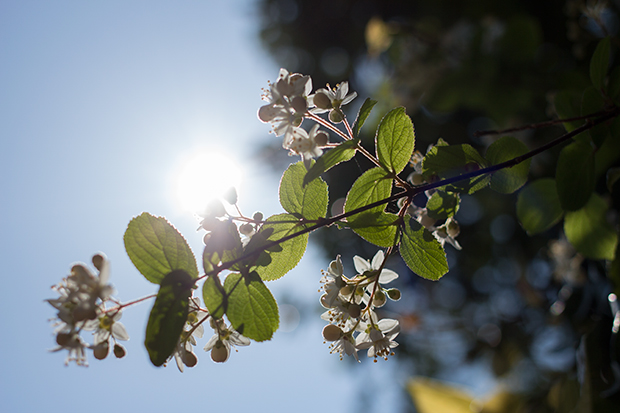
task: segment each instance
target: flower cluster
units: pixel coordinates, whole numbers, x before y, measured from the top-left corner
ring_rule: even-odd
[[[204,350],[211,353],[211,357],[214,362],[222,363],[227,361],[230,355],[231,349],[235,346],[249,346],[250,340],[243,336],[233,329],[228,327],[223,319],[218,319],[211,317],[209,313],[200,307],[200,302],[198,298],[192,297],[190,300],[188,318],[175,350],[170,358],[174,358],[180,372],[184,372],[184,367],[194,367],[198,360],[192,348],[198,344],[196,339],[202,338],[204,334],[204,323],[208,318],[210,326],[214,331],[214,335],[209,340],[205,346]]]
[[[308,132],[300,127],[304,118],[313,117],[317,114],[328,113],[329,120],[333,123],[341,123],[345,118],[341,107],[350,102],[358,95],[354,92],[348,94],[348,82],[343,82],[333,89],[328,84],[326,88],[318,89],[315,94],[310,94],[312,90],[312,81],[309,76],[296,73],[292,74],[285,69],[281,69],[276,83],[270,83],[268,89],[264,89],[262,97],[267,103],[259,108],[258,117],[263,122],[272,124],[274,133],[278,136],[283,136],[283,147],[293,154],[300,155],[308,168],[310,164],[310,159],[318,157],[323,153],[323,148],[328,145],[329,137],[326,132],[319,130],[319,124],[316,125]]]
[[[76,264],[72,267],[70,275],[65,278],[57,285],[52,287],[60,296],[46,301],[58,311],[55,319],[57,348],[51,351],[69,350],[65,365],[74,360],[78,365],[87,365],[86,348],[93,350],[94,357],[101,360],[107,357],[112,342],[115,356],[121,359],[125,354],[125,349],[115,341],[120,340],[128,340],[129,336],[122,323],[118,321],[121,316],[121,310],[119,306],[106,309],[106,302],[110,300],[113,289],[108,283],[109,273],[109,262],[102,254],[97,254],[92,257],[92,263],[99,272],[96,276],[85,264]],[[80,335],[82,331],[94,331],[93,344],[87,344]]]
[[[323,330],[324,340],[332,342],[329,349],[333,353],[339,353],[341,358],[344,354],[353,356],[359,361],[357,351],[366,349],[368,357],[380,357],[387,359],[389,355],[393,355],[392,349],[399,345],[394,340],[400,331],[399,321],[392,319],[380,319],[374,309],[384,306],[388,298],[395,300],[400,300],[400,291],[395,288],[386,289],[382,286],[389,283],[398,278],[398,274],[391,270],[384,268],[386,258],[382,250],[378,250],[371,263],[358,256],[354,256],[354,265],[358,274],[352,278],[347,278],[343,272],[343,267],[340,256],[330,263],[328,270],[323,273],[321,289],[323,293],[320,299],[320,304],[328,310],[320,317],[330,323]]]

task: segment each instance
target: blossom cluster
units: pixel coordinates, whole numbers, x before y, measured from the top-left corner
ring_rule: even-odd
[[[380,319],[375,309],[383,306],[389,298],[396,301],[400,299],[400,291],[395,288],[386,289],[383,285],[387,284],[399,277],[397,273],[384,267],[386,256],[380,249],[370,262],[358,256],[354,256],[354,265],[358,274],[351,278],[345,276],[340,256],[330,263],[328,270],[323,272],[320,303],[327,311],[320,317],[330,323],[323,330],[323,336],[326,341],[330,341],[330,352],[340,354],[341,360],[344,354],[355,357],[359,361],[357,350],[367,350],[367,357],[381,357],[387,360],[388,356],[394,354],[392,349],[399,345],[394,340],[401,330],[398,320],[386,318]]]
[[[320,125],[316,125],[308,132],[300,127],[304,118],[328,112],[329,121],[336,124],[342,122],[345,118],[341,107],[350,102],[357,96],[356,92],[349,93],[348,82],[343,82],[332,88],[328,85],[312,94],[312,81],[310,76],[296,73],[291,74],[285,69],[280,69],[278,80],[269,84],[269,88],[264,90],[262,97],[267,103],[259,108],[258,115],[259,119],[263,122],[272,124],[274,133],[278,136],[283,136],[283,147],[293,154],[300,155],[307,167],[311,159],[318,157],[323,153],[323,148],[329,144],[329,135],[324,131],[319,130]]]
[[[70,275],[63,279],[59,284],[52,287],[60,296],[46,301],[57,310],[57,315],[54,320],[57,347],[51,351],[69,350],[65,365],[72,361],[79,365],[87,365],[86,349],[92,350],[94,357],[100,360],[106,358],[113,343],[113,351],[116,357],[120,358],[125,355],[125,350],[116,340],[128,340],[129,336],[123,324],[119,322],[122,312],[119,306],[106,309],[106,302],[110,301],[113,288],[108,282],[109,274],[109,261],[101,254],[97,254],[92,257],[92,262],[99,274],[95,274],[85,265],[80,263],[73,266]],[[81,336],[81,331],[94,331],[93,344],[87,344]]]
[[[461,250],[462,248],[456,239],[460,232],[460,227],[457,221],[452,216],[445,220],[441,225],[436,225],[438,221],[429,215],[427,208],[423,207],[419,207],[412,203],[407,207],[407,213],[414,218],[423,226],[432,233],[435,238],[439,241],[442,247],[447,243],[451,245],[458,250]],[[409,164],[413,167],[414,171],[410,173],[407,179],[410,183],[416,186],[426,183],[423,173],[423,163],[424,155],[418,151],[414,151]],[[429,199],[436,190],[431,190],[424,192]],[[429,150],[433,147],[430,145]]]
[[[212,360],[219,363],[227,361],[230,355],[231,349],[237,346],[246,346],[250,344],[249,339],[240,335],[237,331],[228,327],[223,319],[217,319],[210,316],[208,312],[200,307],[200,303],[198,298],[192,297],[190,300],[188,317],[176,348],[171,357],[175,359],[179,371],[183,372],[185,366],[190,367],[194,367],[197,363],[198,359],[193,350],[193,346],[197,345],[197,338],[202,338],[204,334],[204,329],[203,324],[208,318],[210,326],[214,331],[214,335],[212,336],[204,347],[204,351],[210,352]]]

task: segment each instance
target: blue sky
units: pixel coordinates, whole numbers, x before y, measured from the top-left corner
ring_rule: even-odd
[[[98,361],[89,356],[90,367],[64,366],[65,353],[48,353],[55,344],[49,320],[55,312],[43,299],[55,297],[50,288],[67,274],[73,262],[88,261],[94,252],[105,251],[112,264],[111,280],[123,302],[155,292],[155,288],[136,272],[123,249],[122,235],[130,219],[144,211],[168,217],[187,238],[194,251],[200,253],[201,244],[195,218],[179,208],[174,189],[175,175],[188,157],[201,150],[222,151],[244,168],[244,181],[239,190],[241,209],[247,214],[260,209],[267,216],[281,211],[277,203],[277,175],[256,160],[255,153],[269,139],[275,139],[257,119],[261,88],[277,76],[278,66],[266,56],[259,45],[253,2],[249,0],[223,1],[127,1],[88,2],[0,1],[0,128],[1,252],[4,284],[0,292],[3,367],[0,371],[1,412],[41,411],[60,412],[75,407],[92,411],[163,411],[182,408],[239,411],[253,408],[258,410],[311,412],[327,408],[344,412],[357,410],[354,387],[363,386],[377,392],[379,403],[396,408],[401,402],[398,395],[401,378],[388,363],[365,362],[358,366],[339,361],[322,342],[317,290],[320,270],[328,265],[316,250],[310,249],[299,267],[282,280],[269,284],[277,298],[310,309],[310,319],[291,332],[278,332],[270,343],[253,344],[233,354],[226,364],[213,364],[199,342],[197,366],[181,375],[173,364],[164,369],[151,366],[142,344],[150,303],[128,309],[122,317],[131,337],[126,359]]]

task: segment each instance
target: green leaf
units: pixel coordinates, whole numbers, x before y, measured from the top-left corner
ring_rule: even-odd
[[[147,323],[145,339],[145,345],[152,363],[156,366],[161,366],[172,354],[179,341],[184,325],[187,321],[189,301],[194,283],[192,278],[185,270],[174,270],[163,277],[158,293]]]
[[[327,212],[328,200],[328,188],[326,183],[321,179],[314,180],[306,185],[304,185],[304,178],[307,172],[303,162],[299,162],[289,166],[282,176],[279,189],[280,202],[283,208],[288,212],[292,214],[298,214],[308,220],[315,220],[319,218],[324,218]]]
[[[428,182],[433,182],[461,175],[481,169],[487,166],[486,160],[471,146],[467,144],[460,145],[440,146],[435,146],[427,152],[423,162],[423,175]],[[485,187],[491,178],[487,175],[480,176],[468,179],[444,186],[446,191],[471,194]]]
[[[325,152],[308,171],[304,177],[303,182],[304,186],[311,182],[322,174],[341,162],[345,162],[351,159],[355,154],[359,140],[355,140],[345,141],[336,147]]]
[[[253,270],[257,272],[263,280],[268,281],[275,280],[283,276],[296,266],[302,258],[307,246],[308,236],[308,232],[281,243],[262,252],[255,259]],[[269,242],[281,239],[305,229],[304,225],[300,224],[300,220],[294,216],[289,214],[280,214],[269,217],[258,233],[254,235],[244,250],[247,252],[263,250],[265,245]]]
[[[606,77],[609,65],[610,51],[610,37],[606,37],[600,41],[593,54],[590,63],[590,78],[595,88],[599,90],[603,90],[605,78]]]
[[[559,222],[562,217],[563,211],[558,196],[555,180],[551,178],[545,178],[533,182],[528,185],[519,193],[517,201],[517,215],[522,226],[526,230],[529,235],[532,235],[543,232]]]
[[[232,221],[224,221],[214,220],[210,228],[210,233],[205,237],[206,243],[203,253],[203,266],[206,273],[212,271],[219,262],[228,262],[238,258],[242,255],[243,249],[237,227]],[[239,263],[232,266],[231,269],[238,270],[243,265]]]
[[[393,180],[383,168],[376,167],[363,173],[354,183],[347,195],[344,211],[349,212],[377,201],[387,198],[391,195],[392,183]],[[382,212],[385,208],[385,204],[371,208],[368,212]]]
[[[365,240],[380,247],[390,247],[395,245],[396,239],[396,232],[400,221],[397,215],[389,213],[376,211],[372,212],[366,212],[350,217],[347,223],[351,229]]]
[[[207,277],[203,285],[203,300],[211,316],[217,318],[221,318],[227,310],[227,297],[223,288],[217,275]]]
[[[191,278],[198,278],[198,272],[195,257],[183,236],[164,217],[156,217],[145,212],[131,220],[124,235],[125,248],[130,259],[141,274],[152,283],[159,284],[167,273],[176,270],[183,270],[189,274]]]
[[[606,203],[598,194],[594,193],[590,198],[587,204],[580,210],[566,213],[564,225],[564,229],[566,236],[569,241],[575,248],[579,252],[587,258],[594,259],[602,259],[613,260],[618,242],[618,235],[610,224],[606,220],[606,214],[608,207]]]
[[[455,215],[459,207],[459,195],[442,191],[436,191],[427,202],[426,207],[430,218],[437,220],[443,220]]]
[[[438,240],[430,232],[414,219],[409,219],[403,226],[402,237],[400,247],[400,254],[407,265],[413,272],[426,279],[435,281],[439,279],[448,272],[449,269],[445,252]]]
[[[359,111],[353,126],[354,137],[357,137],[363,125],[370,114],[373,108],[377,103],[377,101],[367,98],[364,102],[362,106]]]
[[[237,273],[230,273],[225,280],[224,287],[229,296],[227,316],[233,327],[244,336],[259,342],[271,339],[279,324],[278,307],[276,301],[257,273],[252,271],[247,277]]]
[[[529,159],[510,168],[505,168],[496,172],[491,176],[490,187],[497,192],[507,194],[512,193],[519,189],[526,183],[530,164],[530,159]],[[528,148],[524,143],[517,139],[512,137],[502,137],[489,146],[486,153],[486,159],[490,165],[496,165],[522,155],[528,152]]]
[[[568,211],[575,211],[583,207],[588,201],[594,189],[595,183],[595,174],[594,151],[591,145],[582,141],[577,141],[563,148],[558,159],[556,170],[556,177],[557,191],[562,208]]]
[[[408,163],[414,150],[415,140],[415,135],[412,121],[406,113],[404,107],[400,107],[392,110],[385,115],[378,128],[376,138],[376,149],[379,162],[390,171],[395,174],[400,173]]]
[[[584,92],[582,100],[582,115],[589,115],[600,111],[605,108],[605,102],[600,92],[593,87],[589,87]],[[609,126],[607,122],[603,122],[590,128],[586,134],[580,134],[578,140],[582,140],[586,142],[592,141],[598,148],[609,135]]]
[[[581,115],[582,94],[569,90],[566,90],[557,92],[554,98],[554,104],[556,112],[559,118],[562,119],[577,117]],[[580,126],[584,122],[580,121],[574,121],[570,122],[564,122],[563,124],[567,132],[569,132]]]

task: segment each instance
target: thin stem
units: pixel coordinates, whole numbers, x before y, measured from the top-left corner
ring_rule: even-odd
[[[595,113],[574,117],[547,121],[536,123],[500,130],[489,130],[477,131],[472,134],[476,137],[479,137],[489,135],[495,135],[533,129],[541,128],[555,125],[563,123],[587,119],[603,115],[610,112],[604,110]]]
[[[374,208],[400,199],[405,197],[412,198],[419,193],[453,183],[483,175],[492,173],[502,169],[514,166],[568,140],[579,134],[592,128],[597,125],[615,117],[620,113],[620,109],[617,108],[596,119],[590,119],[583,125],[571,131],[542,146],[527,153],[502,163],[454,177],[441,180],[436,182],[414,187],[410,187],[396,194],[361,207],[323,220],[316,224],[305,228],[295,233],[273,241],[264,244],[261,248],[248,252],[233,260],[222,263],[199,279],[203,278],[210,275],[214,275],[229,268],[237,263],[296,237],[309,233],[319,228],[329,226],[346,218],[356,215]]]

